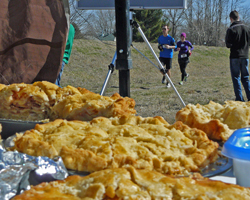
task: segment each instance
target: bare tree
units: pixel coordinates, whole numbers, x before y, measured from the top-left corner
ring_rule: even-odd
[[[224,42],[222,38],[221,40],[223,28],[222,24],[223,8],[223,2],[224,4],[223,0],[218,0],[216,4],[218,9],[217,10],[218,13],[216,23],[216,30],[215,34],[216,32],[219,34],[216,34],[215,42],[215,46],[221,46]]]
[[[239,8],[240,18],[241,20],[250,26],[250,4],[241,4]]]
[[[225,32],[226,28],[225,24],[228,17],[224,17],[225,14],[230,6],[229,2],[226,0],[188,0],[188,8],[185,14],[186,20],[187,31],[191,38],[190,40],[194,43],[200,45],[212,45],[214,46],[223,45],[222,38],[224,39],[224,35],[223,32]]]
[[[178,29],[180,29],[183,25],[183,19],[185,11],[184,9],[165,9],[167,10],[163,10],[163,17],[164,17],[169,21],[172,26],[171,32],[171,36],[174,38],[176,37]]]
[[[230,10],[237,10],[240,14],[241,20],[249,24],[250,22],[250,5],[246,2],[250,0],[187,0],[187,9],[169,9],[163,10],[163,17],[167,19],[170,24],[171,30],[171,36],[175,38],[181,32],[186,32],[188,36],[188,40],[197,45],[203,45],[224,46],[224,39],[226,30],[230,24],[229,17]],[[96,38],[102,34],[111,34],[115,32],[115,10],[80,10],[75,7],[76,0],[69,0],[70,8],[70,20],[74,25],[78,27],[79,37],[85,37],[89,35]]]
[[[205,43],[205,23],[204,25],[205,11],[204,0],[194,0],[194,5],[193,9],[194,15],[193,21],[194,27],[194,32],[191,34],[194,34],[196,36],[196,40],[197,44],[202,45]]]
[[[110,34],[115,32],[115,11],[113,10],[84,10],[78,9],[76,5],[77,1],[75,0],[69,0],[70,8],[70,22],[76,26],[76,32],[75,37],[78,38],[84,38],[89,37],[98,39],[101,34]]]
[[[78,9],[76,5],[77,1],[75,0],[69,0],[70,10],[70,24],[71,22],[74,26],[76,30],[75,37],[78,38],[85,38],[89,36],[94,37],[98,37],[96,31],[93,26],[93,22],[92,24],[95,15],[93,10],[84,10]]]
[[[95,10],[94,27],[97,33],[106,35],[109,34],[113,34],[115,31],[115,11],[113,10],[97,10],[96,12]]]
[[[230,0],[229,3],[231,2],[231,8],[230,6],[231,10],[229,11],[238,10],[239,10],[241,4],[245,3],[246,0]]]

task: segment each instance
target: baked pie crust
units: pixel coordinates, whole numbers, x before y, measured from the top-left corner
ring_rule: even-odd
[[[124,117],[119,118],[112,118],[98,117],[89,122],[77,121],[70,121],[59,119],[52,122],[44,124],[37,124],[34,129],[26,131],[23,135],[17,134],[15,141],[15,146],[11,149],[34,156],[46,156],[52,158],[56,156],[61,156],[66,167],[73,170],[91,172],[109,168],[117,168],[125,166],[129,164],[138,169],[144,169],[155,170],[164,174],[177,175],[186,175],[192,172],[198,172],[204,167],[213,162],[217,159],[218,154],[217,150],[218,144],[208,139],[205,133],[197,129],[192,129],[180,122],[170,125],[161,117],[154,117],[143,118],[139,116]]]
[[[8,86],[4,87],[0,90],[0,118],[9,119],[29,121],[37,121],[47,119],[49,115],[50,106],[49,103],[49,99],[45,92],[38,87],[27,84],[21,83],[19,84],[12,84]]]
[[[100,116],[111,117],[135,114],[136,112],[134,109],[135,105],[135,101],[132,99],[127,97],[121,98],[118,92],[110,97],[104,96],[90,92],[85,92],[85,93],[73,95],[70,95],[64,98],[52,107],[51,112],[51,117],[50,115],[51,120],[60,118],[70,120],[76,120],[89,121],[94,118]]]
[[[70,176],[64,180],[55,181],[47,183],[42,183],[33,187],[29,190],[25,191],[21,194],[14,197],[13,200],[45,200],[60,199],[81,200],[79,199],[89,200],[93,199],[98,200],[109,200],[128,199],[132,200],[145,199],[151,199],[182,200],[186,199],[191,200],[206,200],[210,199],[231,200],[239,199],[242,200],[250,200],[250,189],[236,185],[224,183],[220,181],[211,180],[207,178],[200,177],[175,177],[167,176],[157,172],[143,169],[144,170],[138,170],[130,166],[126,166],[126,168],[108,169],[96,172],[84,177],[73,175],[75,176]]]
[[[185,124],[193,128],[199,129],[203,131],[207,134],[210,139],[215,140],[222,141],[226,141],[235,130],[241,128],[248,127],[250,123],[250,102],[230,101],[225,101],[224,105],[210,101],[208,105],[204,105],[196,104],[198,105],[189,104],[185,107],[176,113],[176,121],[181,121]]]
[[[7,86],[3,84],[0,84],[0,90],[1,90],[5,87]]]
[[[76,88],[72,86],[61,88],[54,84],[46,81],[43,81],[32,84],[23,84],[25,83],[7,85],[1,89],[1,84],[0,87],[0,111],[0,118],[28,121],[55,120],[53,119],[61,118],[70,120],[74,119],[83,120],[90,120],[97,116],[114,117],[124,115],[134,115],[136,112],[134,108],[135,106],[135,102],[132,98],[122,97],[117,93],[116,93],[110,97],[104,96],[91,92],[84,88]]]

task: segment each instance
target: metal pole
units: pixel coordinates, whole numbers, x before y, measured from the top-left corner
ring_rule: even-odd
[[[133,24],[137,27],[141,35],[148,46],[153,54],[158,63],[161,68],[161,71],[164,72],[165,72],[165,70],[160,61],[158,57],[155,53],[152,47],[148,41],[146,37],[138,24],[139,23],[134,22]],[[179,94],[173,83],[167,73],[165,73],[165,75],[173,88],[178,97],[185,108],[186,105]]]
[[[130,71],[129,71],[132,67],[131,50],[130,46],[131,42],[131,30],[129,16],[130,0],[115,0],[116,25],[116,31],[117,35],[116,40],[117,48],[117,52],[116,69],[119,70],[119,89],[120,95],[124,97],[126,96],[130,97]]]
[[[156,65],[142,53],[134,46],[133,45],[132,43],[131,46],[145,58],[153,65],[159,70],[160,70],[158,66]]]
[[[102,89],[100,93],[100,95],[103,95],[105,93],[107,85],[109,81],[110,77],[114,70],[115,62],[117,56],[117,52],[115,52],[114,56],[110,65],[109,66],[109,70],[103,85]]]
[[[125,97],[127,97],[125,96],[130,97],[130,70],[119,70],[119,91],[121,96]]]

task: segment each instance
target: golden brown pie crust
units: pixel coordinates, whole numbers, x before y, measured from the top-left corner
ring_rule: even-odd
[[[50,106],[49,103],[49,99],[45,92],[38,87],[22,83],[20,84],[12,84],[1,89],[0,92],[0,118],[19,120],[32,121],[37,121],[42,120],[48,118]]]
[[[104,200],[108,199],[112,200],[125,199],[135,200],[142,199],[148,199],[185,200],[210,200],[214,199],[227,200],[236,200],[234,199],[246,200],[250,200],[250,189],[236,185],[224,183],[220,181],[211,180],[207,178],[199,177],[173,177],[164,175],[155,171],[143,170],[137,170],[130,166],[124,168],[108,169],[96,172],[84,177],[76,176],[70,176],[64,180],[56,181],[48,183],[43,183],[33,187],[32,188],[13,198],[13,200],[50,200],[54,199],[87,200]]]
[[[7,86],[3,84],[0,84],[0,90],[1,90],[5,87]]]
[[[176,121],[181,121],[185,124],[193,128],[196,128],[202,130],[207,134],[209,138],[213,140],[226,141],[235,130],[241,128],[248,127],[250,123],[250,102],[230,101],[225,101],[224,105],[210,101],[210,103],[206,105],[202,105],[198,104],[197,105],[189,104],[185,107],[176,113]]]
[[[28,121],[39,121],[48,119],[52,121],[57,118],[70,120],[74,119],[83,120],[90,120],[98,116],[111,117],[126,115],[128,116],[136,114],[135,105],[135,101],[131,98],[126,97],[124,98],[116,93],[110,97],[101,95],[91,92],[84,88],[76,88],[72,86],[61,88],[54,84],[46,81],[42,81],[31,84],[23,84],[25,83],[7,85],[0,90],[0,118]]]
[[[135,101],[132,99],[127,97],[121,98],[119,94],[116,94],[110,97],[104,96],[90,92],[81,93],[73,95],[69,95],[65,97],[60,101],[52,107],[51,112],[50,119],[52,120],[60,118],[70,120],[78,120],[89,121],[94,118],[99,116],[112,117],[116,117],[114,116],[120,117],[124,115],[129,115],[137,113],[134,109],[135,105]]]
[[[15,150],[34,156],[46,156],[52,158],[56,156],[61,156],[67,169],[91,172],[109,168],[118,168],[129,164],[138,169],[144,169],[155,170],[164,174],[179,175],[185,175],[191,172],[197,172],[202,168],[213,162],[217,159],[218,154],[217,150],[218,144],[208,139],[205,133],[197,129],[192,129],[180,122],[170,125],[161,117],[152,117],[144,118],[137,116],[124,117],[118,118],[109,118],[101,117],[95,118],[89,122],[77,121],[68,121],[60,119],[54,121],[46,124],[37,124],[34,129],[25,132],[24,135],[17,134],[15,141]]]

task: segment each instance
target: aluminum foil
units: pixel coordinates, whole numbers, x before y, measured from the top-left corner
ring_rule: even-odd
[[[47,182],[57,180],[63,180],[68,176],[68,172],[63,163],[61,157],[57,157],[53,159],[49,159],[48,157],[35,157],[31,156],[15,151],[7,151],[4,147],[3,142],[0,146],[0,200],[8,200],[16,195],[21,193],[25,190],[29,190],[31,185],[36,185],[43,182]]]

